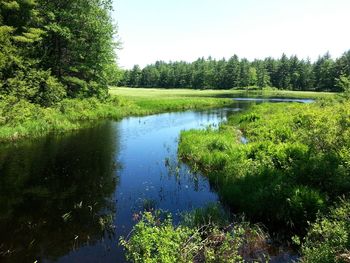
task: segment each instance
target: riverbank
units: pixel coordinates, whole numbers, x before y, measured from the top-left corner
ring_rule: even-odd
[[[83,128],[92,123],[102,119],[120,119],[127,116],[141,116],[165,112],[186,110],[193,109],[202,109],[218,107],[229,106],[233,101],[227,97],[237,96],[242,93],[235,91],[218,91],[214,90],[196,91],[197,90],[153,89],[111,88],[110,90],[111,98],[104,102],[101,102],[93,98],[87,99],[68,99],[64,100],[52,107],[44,108],[34,104],[12,98],[3,99],[0,103],[0,143],[4,143],[18,140],[24,138],[28,138],[39,137],[52,132],[60,133]],[[317,98],[334,96],[333,94],[323,93],[279,92],[264,92],[263,96],[289,97]],[[260,94],[255,92],[255,97]]]
[[[259,97],[266,98],[270,97],[283,98],[303,98],[308,99],[310,98],[315,99],[328,98],[332,97],[337,93],[323,92],[300,91],[280,90],[233,90],[216,90],[206,89],[202,90],[186,89],[167,89],[145,88],[137,88],[115,87],[110,88],[110,94],[117,95],[129,98],[135,100],[140,100],[156,98],[160,98],[164,97],[168,99],[175,98],[199,98],[203,97],[222,98],[245,97]]]
[[[188,110],[189,109],[201,109],[228,106],[233,102],[229,99],[209,98],[171,98],[173,99],[155,97],[146,100],[140,99],[135,100],[121,96],[112,95],[111,98],[103,102],[93,98],[81,100],[82,99],[66,99],[52,107],[48,108],[44,108],[26,101],[10,100],[12,99],[0,101],[0,143],[4,143],[18,140],[24,138],[40,137],[52,132],[59,133],[80,129],[91,125],[95,122],[104,119],[111,119],[118,120],[124,117],[131,116],[142,116],[164,112]]]
[[[272,232],[282,234],[291,242],[291,237],[297,235],[301,237],[296,243],[302,244],[302,253],[306,262],[338,262],[334,259],[346,254],[348,247],[350,227],[344,216],[349,207],[349,203],[346,199],[350,190],[350,180],[349,127],[350,105],[348,101],[324,101],[311,104],[266,104],[254,106],[246,112],[233,116],[217,130],[192,130],[182,132],[179,147],[179,156],[194,169],[203,172],[216,187],[222,200],[238,213],[244,213],[251,222],[262,222]],[[335,236],[342,237],[337,244],[331,241]],[[329,210],[342,199],[340,207]]]

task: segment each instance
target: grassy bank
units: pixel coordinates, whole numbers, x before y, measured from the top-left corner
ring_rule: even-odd
[[[158,98],[176,99],[177,98],[198,98],[203,97],[222,98],[226,97],[227,98],[237,97],[241,96],[246,97],[262,97],[293,98],[311,98],[316,99],[333,97],[336,93],[322,92],[296,91],[280,90],[264,90],[260,91],[254,90],[211,90],[207,89],[205,90],[183,89],[163,89],[141,88],[131,88],[115,87],[110,89],[110,93],[113,94],[129,98],[136,101],[140,100],[144,100]]]
[[[103,102],[93,98],[87,99],[67,99],[62,101],[51,107],[45,108],[35,104],[30,103],[26,101],[8,97],[0,99],[0,143],[15,141],[22,138],[42,136],[51,132],[61,133],[72,130],[76,130],[91,125],[95,122],[102,119],[113,119],[117,120],[127,116],[139,116],[172,111],[178,111],[190,109],[203,109],[213,107],[221,107],[232,103],[230,99],[208,98],[193,97],[171,98],[160,96],[152,96],[152,99],[135,99],[128,97],[111,95],[111,98]]]
[[[315,218],[317,211],[324,209],[330,201],[350,191],[350,181],[348,177],[350,156],[348,150],[350,145],[348,124],[350,109],[349,102],[324,105],[317,103],[309,105],[295,104],[268,104],[256,106],[247,112],[233,117],[218,130],[207,130],[203,131],[193,130],[183,132],[181,136],[179,155],[194,166],[205,172],[218,187],[219,191],[225,200],[238,210],[243,212],[252,217],[271,225],[302,232],[305,228],[306,222]],[[249,139],[247,144],[241,143],[241,135]]]
[[[323,102],[308,105],[298,104],[267,104],[255,106],[246,112],[232,117],[226,124],[221,125],[219,130],[199,130],[184,131],[181,135],[179,154],[182,159],[206,174],[217,188],[223,200],[227,202],[235,211],[245,213],[251,219],[262,222],[274,231],[284,230],[288,235],[299,234],[303,236],[307,233],[308,222],[314,222],[318,212],[327,214],[329,206],[343,197],[348,195],[350,190],[350,155],[349,151],[350,147],[350,102]],[[319,241],[328,234],[319,228]],[[241,137],[247,138],[249,143],[242,143]],[[346,236],[349,231],[341,233]]]
[[[40,107],[39,105],[33,104],[12,98],[1,99],[0,104],[0,142],[7,142],[16,140],[27,137],[36,137],[44,135],[50,132],[62,132],[79,129],[101,119],[118,119],[128,116],[138,116],[173,111],[178,111],[192,109],[203,109],[213,107],[220,107],[229,105],[233,102],[228,97],[236,96],[267,96],[314,98],[334,96],[331,94],[325,93],[265,91],[262,95],[258,92],[246,93],[242,95],[242,91],[227,91],[207,90],[201,91],[197,90],[153,89],[110,88],[111,99],[101,102],[95,99],[66,99],[49,108]]]

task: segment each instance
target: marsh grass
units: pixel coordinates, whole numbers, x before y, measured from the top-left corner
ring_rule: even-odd
[[[249,218],[262,222],[274,230],[283,230],[290,234],[294,233],[305,234],[309,221],[314,221],[318,212],[326,210],[328,205],[337,200],[338,196],[348,194],[350,189],[349,172],[350,149],[349,130],[350,102],[332,102],[322,101],[309,105],[295,104],[266,104],[255,106],[246,112],[232,116],[227,123],[221,125],[218,130],[192,130],[182,132],[179,147],[179,156],[193,167],[201,171],[209,177],[211,183],[215,185],[222,199],[237,211],[245,213]],[[243,135],[250,141],[244,145],[239,138]]]
[[[140,116],[172,111],[180,111],[192,109],[201,109],[228,106],[233,104],[232,97],[238,96],[269,97],[273,96],[282,97],[309,98],[316,98],[333,97],[335,94],[327,93],[303,92],[279,91],[256,91],[248,92],[236,90],[203,90],[169,89],[111,88],[110,91],[111,97],[107,100],[102,102],[94,98],[86,99],[66,99],[53,106],[46,108],[28,102],[23,100],[18,100],[14,98],[1,98],[0,103],[0,143],[14,141],[23,138],[30,138],[42,136],[51,132],[60,133],[68,131],[76,130],[93,125],[96,122],[103,119],[113,119],[117,120],[126,116]]]
[[[171,98],[193,98],[204,97],[218,98],[247,97],[267,97],[290,98],[309,98],[313,99],[328,98],[334,97],[336,93],[324,92],[296,91],[278,90],[238,90],[234,89],[228,90],[218,90],[204,89],[200,90],[188,89],[167,89],[145,88],[137,88],[115,87],[111,87],[110,90],[110,94],[115,95],[131,98],[135,100],[139,100],[141,99],[163,97],[168,99]]]
[[[163,98],[159,97],[143,99],[132,99],[119,96],[112,96],[107,100],[102,102],[94,98],[86,99],[67,99],[62,101],[54,106],[47,108],[41,107],[23,100],[19,100],[12,98],[3,98],[0,102],[0,143],[15,141],[24,138],[40,137],[51,132],[60,133],[88,127],[101,120],[106,119],[112,119],[117,120],[127,116],[140,116],[172,111],[180,111],[190,109],[201,109],[215,107],[220,107],[229,105],[233,102],[227,99],[209,98]]]

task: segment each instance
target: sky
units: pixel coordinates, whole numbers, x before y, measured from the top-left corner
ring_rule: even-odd
[[[273,57],[278,58],[284,53],[288,55],[296,55],[300,58],[309,58],[313,60],[329,51],[333,58],[339,57],[342,53],[350,49],[350,0],[114,0],[114,7],[113,18],[118,24],[118,37],[122,43],[122,49],[117,51],[119,65],[123,68],[132,68],[136,63],[142,67],[160,60],[165,61],[186,61],[191,62],[200,57],[206,57],[210,56],[217,59],[228,58],[236,54],[241,58],[246,58],[250,60],[257,58]]]

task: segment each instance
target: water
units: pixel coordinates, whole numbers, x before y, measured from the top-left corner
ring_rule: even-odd
[[[306,104],[314,102],[314,100],[312,99],[305,99],[287,98],[249,98],[244,97],[240,98],[235,98],[232,100],[239,101],[256,102],[291,102],[306,103]]]
[[[179,219],[181,212],[204,206],[209,203],[218,201],[218,197],[206,178],[196,174],[192,174],[187,166],[177,162],[177,153],[178,137],[181,130],[205,128],[209,125],[215,128],[231,114],[235,114],[239,110],[262,101],[237,101],[234,108],[228,108],[160,114],[151,116],[126,118],[118,122],[108,121],[98,123],[94,127],[63,135],[52,135],[44,138],[0,146],[0,262],[92,262],[125,262],[122,248],[117,245],[121,235],[126,236],[130,231],[139,212],[147,208],[160,208],[175,214],[175,220]]]
[[[230,115],[235,113],[237,109],[230,108],[193,112],[168,113],[144,117],[126,118],[118,122],[109,121],[101,123],[94,127],[62,136],[53,135],[42,139],[3,146],[0,151],[0,260],[6,262],[89,262],[124,262],[123,250],[117,246],[120,235],[127,235],[135,222],[133,219],[138,212],[149,206],[166,210],[177,214],[218,200],[218,196],[211,188],[206,178],[198,175],[193,175],[187,166],[176,161],[178,137],[181,130],[211,126],[216,127]]]

